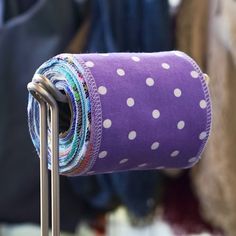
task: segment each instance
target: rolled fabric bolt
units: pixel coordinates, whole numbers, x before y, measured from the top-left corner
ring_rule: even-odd
[[[68,97],[69,105],[60,106],[60,118],[66,119],[67,124],[61,132],[59,142],[59,167],[60,173],[68,176],[85,175],[131,170],[138,170],[172,168],[190,168],[198,161],[208,139],[211,125],[211,107],[208,89],[203,73],[193,59],[179,51],[156,53],[120,53],[98,54],[61,54],[44,63],[36,72],[50,79],[57,88],[64,91]],[[29,94],[28,111],[28,117],[30,134],[37,151],[39,154],[39,107],[35,99]],[[49,149],[48,156],[49,170],[51,167],[51,158]],[[50,143],[50,129],[48,133]]]

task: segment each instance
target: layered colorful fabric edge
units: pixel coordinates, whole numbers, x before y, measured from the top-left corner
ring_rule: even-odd
[[[69,130],[59,138],[59,172],[68,175],[82,174],[90,169],[94,162],[98,153],[101,141],[102,129],[102,113],[100,99],[97,91],[96,84],[92,75],[89,70],[85,65],[82,59],[74,57],[72,54],[60,54],[42,64],[35,73],[46,76],[58,89],[64,91],[69,98],[71,110],[71,125]],[[29,94],[28,113],[28,121],[31,138],[38,154],[39,154],[40,145],[39,140],[39,106],[36,100]],[[48,128],[48,143],[49,147],[48,152],[48,168],[51,169],[51,152],[50,147],[51,143],[50,126]],[[91,104],[91,98],[93,101],[93,107]]]

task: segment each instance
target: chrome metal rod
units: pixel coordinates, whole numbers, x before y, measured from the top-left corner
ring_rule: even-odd
[[[29,91],[32,95],[38,102],[40,107],[40,130],[39,128],[40,134],[40,216],[41,232],[41,236],[48,236],[49,234],[49,205],[48,196],[49,198],[48,191],[48,159],[47,153],[48,155],[47,149],[48,151],[47,132],[47,104],[42,98],[37,91],[38,91],[39,88],[35,87],[34,83],[29,83],[27,87]]]
[[[60,199],[59,166],[58,160],[59,154],[59,116],[58,107],[57,103],[55,99],[47,90],[43,84],[36,82],[32,82],[28,84],[28,89],[34,97],[39,103],[40,107],[40,187],[41,199],[40,203],[41,213],[41,236],[48,236],[48,214],[49,210],[48,201],[48,171],[47,165],[48,155],[47,124],[47,109],[46,105],[50,107],[51,117],[51,157],[51,193],[52,229],[52,236],[60,236]]]
[[[57,103],[55,106],[51,106],[51,131],[52,139],[51,143],[52,157],[51,171],[52,171],[51,179],[52,199],[52,236],[56,236],[60,235],[60,206],[59,197],[60,193],[59,184],[59,165],[58,161],[59,153],[58,147],[59,137],[59,125],[58,110]]]
[[[40,213],[41,225],[41,236],[48,236],[49,232],[48,233],[49,223],[49,217],[48,208],[49,210],[48,201],[48,196],[49,198],[48,191],[48,169],[47,152],[48,148],[47,137],[47,110],[46,103],[42,101],[40,103],[40,201],[41,209]]]

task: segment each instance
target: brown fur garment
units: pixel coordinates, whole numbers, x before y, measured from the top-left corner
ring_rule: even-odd
[[[206,150],[200,162],[192,171],[192,179],[194,190],[200,202],[202,211],[202,216],[216,226],[222,228],[227,235],[232,236],[236,236],[236,0],[183,0],[177,17],[176,34],[177,48],[186,52],[192,56],[210,76],[210,83],[209,85],[212,99],[213,121],[211,135]]]
[[[199,197],[203,214],[206,219],[215,225],[223,229],[228,236],[236,236],[236,62],[236,46],[235,42],[236,34],[236,1],[230,0],[211,0],[208,45],[207,70],[210,77],[210,90],[212,98],[213,121],[212,132],[204,156],[198,165],[194,168],[192,177],[195,186],[195,190]]]

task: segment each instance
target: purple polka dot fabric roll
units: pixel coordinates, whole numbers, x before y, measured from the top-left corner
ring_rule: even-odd
[[[198,161],[208,139],[211,123],[211,107],[208,89],[202,72],[193,59],[179,51],[156,53],[121,53],[99,54],[80,54],[76,55],[66,54],[59,55],[46,62],[37,70],[35,74],[42,74],[47,77],[60,89],[65,91],[70,100],[71,114],[70,127],[60,138],[59,143],[60,147],[59,156],[60,173],[67,175],[83,175],[104,173],[129,170],[138,170],[172,168],[190,168]],[[34,99],[30,94],[28,109],[30,133],[37,151],[39,152],[39,130],[38,107]],[[50,167],[50,155],[49,151],[49,169]]]

